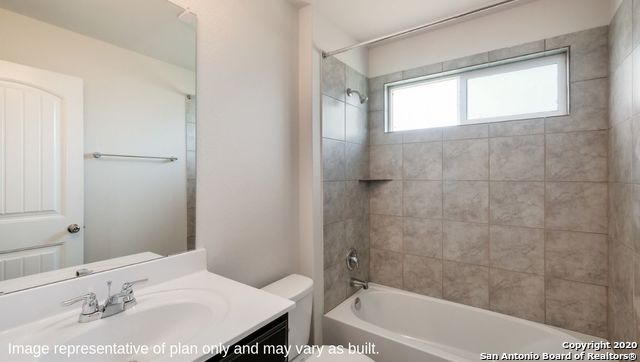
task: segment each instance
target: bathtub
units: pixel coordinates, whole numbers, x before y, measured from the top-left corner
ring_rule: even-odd
[[[324,316],[324,343],[330,345],[363,345],[374,343],[377,354],[368,354],[377,362],[466,361],[491,360],[494,354],[511,353],[520,353],[519,358],[530,359],[538,354],[539,360],[545,359],[543,353],[552,353],[560,356],[577,351],[563,348],[562,343],[606,342],[605,340],[481,309],[370,283],[370,289],[359,291]],[[598,352],[591,350],[586,352],[604,353],[613,351],[602,349]]]

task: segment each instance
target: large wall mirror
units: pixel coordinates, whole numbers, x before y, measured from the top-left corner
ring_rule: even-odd
[[[0,0],[0,294],[177,253],[195,248],[195,161],[196,157],[195,90],[196,19],[193,14],[166,0]]]

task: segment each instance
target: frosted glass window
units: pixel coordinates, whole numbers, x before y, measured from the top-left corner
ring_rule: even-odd
[[[468,79],[467,84],[468,118],[470,120],[546,112],[559,111],[558,78],[558,64],[553,64],[533,68],[489,75]]]
[[[568,85],[567,49],[561,49],[556,51],[530,55],[506,61],[501,61],[433,75],[391,83],[385,85],[385,115],[387,132],[450,126],[568,115]]]
[[[458,124],[459,116],[458,93],[459,95],[459,80],[456,78],[446,78],[393,89],[390,94],[393,106],[392,110],[394,122],[394,131],[409,130],[423,128],[424,124],[428,124],[432,127],[438,127],[449,126]]]

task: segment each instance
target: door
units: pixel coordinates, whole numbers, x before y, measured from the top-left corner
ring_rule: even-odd
[[[0,281],[83,263],[83,85],[81,79],[0,60]],[[75,229],[68,227],[75,224],[80,227]]]

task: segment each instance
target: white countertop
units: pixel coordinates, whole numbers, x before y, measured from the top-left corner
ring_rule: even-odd
[[[151,328],[149,332],[161,335],[157,340],[161,343],[165,332],[185,345],[198,346],[198,351],[203,351],[204,346],[231,346],[294,308],[294,302],[206,271],[206,254],[203,249],[191,252],[49,285],[0,296],[0,309],[4,318],[0,318],[0,360],[23,361],[36,361],[36,357],[9,355],[8,343],[18,344],[57,343],[50,340],[69,341],[90,339],[88,344],[107,345],[110,338],[104,338],[102,326],[127,324],[127,314],[132,315],[162,301],[163,296],[180,299],[182,294],[203,293],[202,303],[209,303],[207,297],[211,295],[211,307],[219,315],[214,323],[202,322],[196,331],[153,326],[145,326],[140,329]],[[149,283],[134,287],[138,303],[135,307],[117,315],[97,321],[81,324],[76,322],[80,309],[80,305],[66,309],[59,306],[62,300],[92,291],[97,294],[100,301],[106,299],[106,280],[115,284],[149,277]],[[186,355],[153,357],[153,361],[203,361],[215,354],[204,355]],[[183,309],[176,308],[171,312],[175,318],[181,319]],[[157,333],[157,328],[168,329]]]

